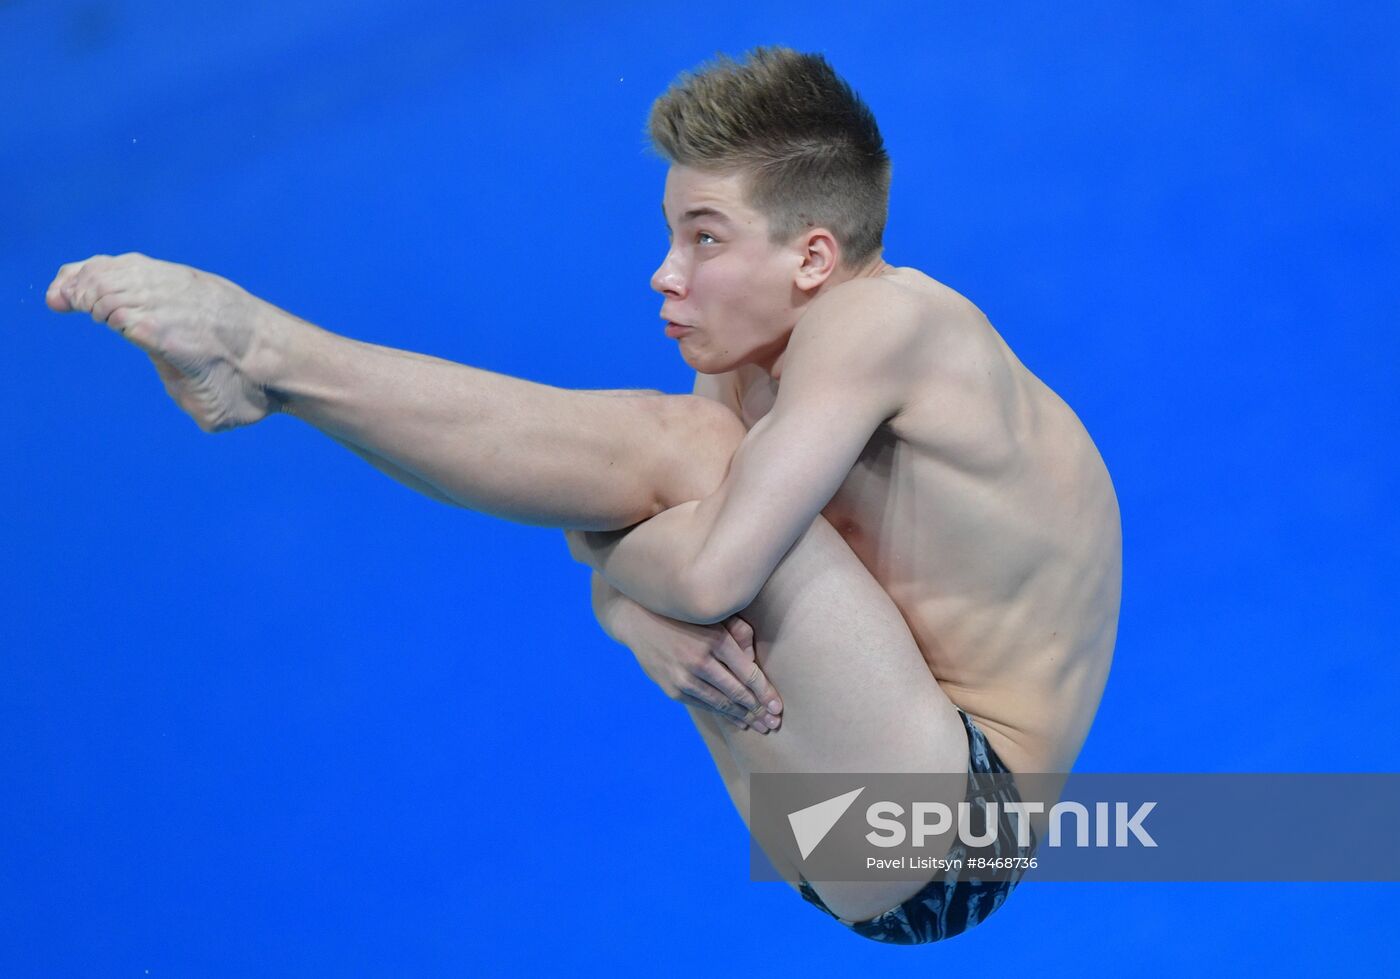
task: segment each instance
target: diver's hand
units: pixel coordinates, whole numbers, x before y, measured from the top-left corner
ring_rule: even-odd
[[[114,257],[101,255],[62,266],[46,292],[46,303],[56,312],[87,312],[148,354],[170,395],[207,432],[217,432],[256,422],[277,409],[277,398],[256,381],[254,365],[268,357],[269,336],[284,313],[221,276],[132,253]]]
[[[782,707],[779,695],[755,661],[753,629],[737,615],[713,625],[699,625],[668,619],[624,598],[632,607],[627,617],[618,616],[609,634],[629,647],[647,675],[672,699],[716,713],[737,726],[765,733],[778,729]]]

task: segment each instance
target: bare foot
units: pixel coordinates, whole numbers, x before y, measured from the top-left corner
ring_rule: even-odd
[[[255,423],[278,409],[277,398],[254,379],[257,372],[249,368],[266,352],[268,313],[276,309],[224,278],[186,266],[131,253],[115,257],[101,255],[62,266],[46,293],[46,303],[56,312],[88,312],[149,355],[172,398],[208,433]]]

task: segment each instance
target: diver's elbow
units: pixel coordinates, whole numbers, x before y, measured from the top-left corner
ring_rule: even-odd
[[[721,570],[711,571],[696,571],[685,584],[687,620],[697,624],[713,624],[721,622],[739,613],[752,602],[758,591],[758,587],[750,588],[740,575]]]

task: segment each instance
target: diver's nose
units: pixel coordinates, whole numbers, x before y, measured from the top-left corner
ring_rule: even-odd
[[[651,278],[651,287],[656,291],[669,297],[679,299],[684,298],[686,290],[684,278],[681,274],[678,262],[673,251],[669,251]]]

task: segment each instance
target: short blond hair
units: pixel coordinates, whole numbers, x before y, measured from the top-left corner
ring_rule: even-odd
[[[669,163],[717,172],[745,174],[750,205],[768,218],[772,242],[784,242],[808,227],[828,227],[841,245],[843,265],[858,267],[880,252],[888,209],[890,162],[872,111],[819,54],[804,54],[784,47],[759,47],[737,62],[723,55],[691,72],[683,73],[652,106],[647,127],[652,145]]]

